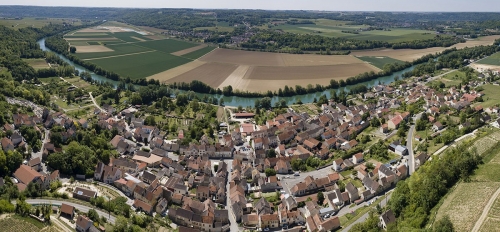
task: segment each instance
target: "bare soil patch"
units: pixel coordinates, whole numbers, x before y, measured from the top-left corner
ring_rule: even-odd
[[[146,41],[144,39],[132,36],[131,38],[135,39],[139,41]]]
[[[104,32],[108,32],[108,29],[100,27],[96,27],[98,28],[86,28],[78,31],[76,32],[83,33],[89,33]]]
[[[65,38],[65,40],[70,41],[118,41],[118,39],[113,37],[108,37],[110,38]]]
[[[256,66],[285,66],[284,62],[279,53],[275,53],[259,52],[246,51],[226,49],[216,49],[210,53],[199,59],[206,62],[228,63],[228,64]]]
[[[110,52],[115,51],[105,46],[101,45],[89,45],[87,46],[75,46],[77,53],[88,53],[105,52]]]
[[[338,79],[350,77],[361,73],[373,71],[379,71],[378,69],[363,63],[358,64],[346,64],[322,66],[297,66],[283,67],[257,66],[248,78],[248,79],[259,80],[303,80],[305,85],[312,83],[307,80],[309,79],[320,79],[324,78],[329,80],[332,79]]]
[[[482,64],[474,63],[470,65],[470,66],[478,71],[483,72],[481,71],[492,70],[500,70],[500,66],[492,65]]]
[[[194,80],[198,80],[203,82],[213,87],[218,87],[237,67],[237,65],[220,63],[208,63],[200,66],[196,68],[167,81],[170,83],[177,82],[184,82],[188,83]]]
[[[353,56],[349,55],[324,55],[302,54],[299,55],[295,54],[279,54],[282,58],[285,66],[319,66],[330,65],[349,64],[353,64],[358,63],[356,64],[364,63],[363,61]]]
[[[246,65],[241,65],[236,68],[218,87],[218,88],[222,89],[223,87],[231,85],[234,89],[235,88],[242,90],[246,89],[248,85],[250,80],[249,79],[245,79],[246,74],[251,67],[253,70],[253,67]]]
[[[181,56],[195,51],[206,47],[209,45],[204,44],[200,44],[200,45],[186,49],[178,51],[170,54],[173,54],[171,55]]]
[[[144,26],[136,26],[139,28],[146,31],[150,31],[149,32],[161,34],[161,33],[166,31],[167,30],[152,27]]]
[[[165,37],[156,35],[146,35],[148,36],[144,36],[144,37],[154,40],[160,40],[165,39]]]
[[[197,60],[185,64],[165,71],[148,77],[148,79],[156,79],[163,83],[175,77],[185,73],[199,67],[200,66],[206,64],[206,62],[205,62]]]

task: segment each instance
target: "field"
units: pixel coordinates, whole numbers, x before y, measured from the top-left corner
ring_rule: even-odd
[[[40,28],[47,25],[54,24],[61,24],[64,22],[70,24],[77,25],[81,25],[81,21],[77,19],[73,19],[51,18],[39,19],[31,18],[25,18],[21,19],[0,19],[0,25],[3,25],[7,27],[16,28],[22,28],[31,27]]]
[[[5,215],[0,215],[0,231],[17,231],[21,232],[42,231],[66,231],[54,225],[50,226],[46,226],[46,225],[34,219],[21,217],[17,215],[9,215],[3,214]]]
[[[355,51],[351,52],[351,55],[358,56],[385,56],[404,61],[412,61],[430,53],[440,52],[448,48],[438,47],[433,48],[419,49],[396,49],[398,50],[390,49],[375,50],[365,51]],[[477,39],[473,40],[468,40],[467,42],[454,45],[449,48],[453,47],[459,49],[467,47],[471,47],[485,45],[489,45],[493,44],[494,40],[500,38],[499,34],[494,36],[489,36],[481,37]]]
[[[35,69],[49,68],[49,66],[45,59],[22,59]]]
[[[182,81],[200,80],[215,88],[221,88],[230,84],[235,89],[261,92],[268,90],[278,90],[286,85],[293,86],[297,85],[306,86],[311,83],[325,85],[329,84],[331,79],[344,79],[358,74],[364,72],[379,71],[379,69],[362,61],[350,55],[342,56],[298,55],[294,54],[274,53],[266,53],[224,49],[217,49],[199,58],[204,64],[196,65],[191,69],[180,66],[175,70],[165,72],[154,76],[153,78],[170,83]],[[190,56],[193,52],[183,56]],[[185,66],[192,66],[190,63]]]
[[[207,30],[211,31],[226,32],[230,32],[234,31],[235,28],[229,25],[229,23],[225,22],[218,22],[217,26],[213,27],[198,27],[193,30]]]
[[[497,66],[500,66],[500,52],[498,52],[484,59],[477,62],[477,63],[482,64]]]
[[[402,61],[398,60],[388,57],[373,57],[359,56],[357,58],[367,62],[378,68],[383,69],[384,65],[387,64],[398,63],[402,63]]]
[[[484,164],[480,165],[476,171],[471,177],[471,182],[459,182],[450,192],[447,196],[437,212],[436,221],[446,215],[448,215],[453,223],[455,231],[469,231],[473,228],[491,197],[500,187],[500,178],[498,178],[498,172],[500,172],[500,150],[494,146],[499,142],[496,138],[500,138],[500,133],[497,129],[485,135],[481,138],[474,142],[473,147],[476,147],[478,153],[484,157]],[[488,222],[485,225],[489,227]],[[492,150],[487,149],[492,148]]]
[[[75,55],[82,59],[95,64],[107,70],[112,71],[124,77],[141,78],[152,76],[173,68],[183,65],[201,57],[215,48],[202,44],[203,45],[188,42],[160,37],[149,32],[133,26],[127,25],[121,23],[111,22],[95,28],[88,28],[68,33],[64,38],[72,45],[76,47],[76,51]]]
[[[163,71],[169,69],[185,64],[192,60],[156,51],[153,52],[143,53],[139,54],[123,56],[90,60],[93,63],[110,71],[115,72],[123,77],[138,78],[150,76]]]
[[[496,85],[489,84],[481,86],[485,89],[482,92],[486,95],[482,97],[484,101],[485,102],[477,103],[484,107],[485,108],[497,105],[500,103],[500,86]]]
[[[412,40],[429,39],[435,37],[435,33],[432,31],[410,29],[398,28],[392,28],[388,31],[379,30],[363,31],[369,26],[363,25],[347,25],[346,22],[323,19],[317,19],[314,24],[301,24],[293,25],[285,24],[274,27],[274,29],[280,29],[287,32],[302,34],[313,34],[328,37],[338,37],[363,40],[374,40],[391,42],[414,41]],[[345,31],[349,31],[353,32],[358,30],[358,34],[342,32]]]

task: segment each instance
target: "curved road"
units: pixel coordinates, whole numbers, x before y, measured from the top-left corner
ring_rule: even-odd
[[[32,205],[41,204],[48,204],[61,206],[63,202],[64,204],[70,205],[83,212],[87,212],[91,209],[95,209],[100,217],[104,217],[110,222],[113,224],[115,223],[116,219],[114,216],[108,214],[108,213],[96,208],[91,207],[75,203],[62,200],[58,200],[38,199],[26,199],[27,203]],[[15,200],[13,203],[16,204]]]
[[[92,92],[89,92],[89,95],[94,105],[102,112],[107,113],[107,112],[98,105],[95,100],[92,94]]]

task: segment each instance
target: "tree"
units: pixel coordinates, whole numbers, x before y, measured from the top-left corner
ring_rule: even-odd
[[[151,126],[156,126],[156,124],[155,117],[151,115],[149,116],[147,116],[144,121],[144,125]]]
[[[225,102],[224,104],[224,99],[221,97],[219,100],[219,106],[224,106]]]
[[[266,151],[266,157],[269,158],[275,158],[277,156],[275,151],[274,149],[270,149]]]
[[[96,210],[92,209],[91,208],[88,212],[88,216],[91,220],[95,222],[99,222],[99,216]]]
[[[137,93],[133,93],[130,99],[131,104],[134,105],[140,105],[144,102],[142,102],[142,97]]]
[[[271,168],[267,168],[265,171],[265,173],[267,177],[271,176],[275,176],[276,175],[276,171],[275,170]]]
[[[320,205],[323,205],[324,199],[325,199],[324,196],[323,192],[318,192],[317,195],[318,202],[316,202]]]
[[[70,48],[70,53],[76,53],[77,50],[76,47],[72,46]]]
[[[448,215],[445,215],[444,217],[437,221],[436,222],[434,225],[433,232],[454,232],[454,227]]]

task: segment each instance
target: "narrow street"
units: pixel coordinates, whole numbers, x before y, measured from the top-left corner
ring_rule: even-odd
[[[99,106],[96,102],[92,94],[92,92],[89,92],[89,95],[93,103],[101,112],[105,112],[106,114],[106,111]]]
[[[228,211],[230,224],[230,231],[240,231],[239,228],[238,224],[232,210],[230,206],[230,196],[229,192],[230,190],[230,186],[229,181],[227,181],[226,186],[226,205],[225,209],[229,210]],[[230,178],[230,175],[232,167],[232,160],[223,161],[219,161],[222,162],[226,162],[227,165],[228,179]]]

